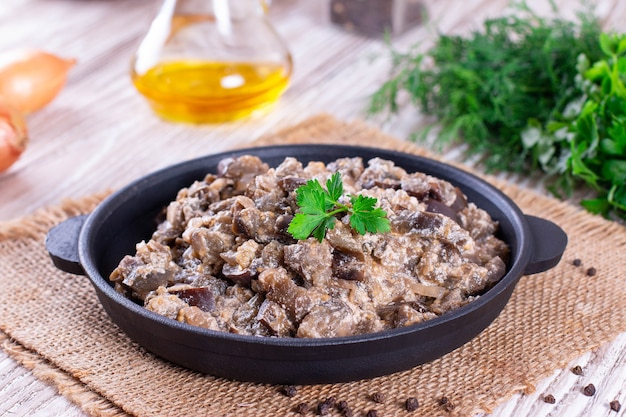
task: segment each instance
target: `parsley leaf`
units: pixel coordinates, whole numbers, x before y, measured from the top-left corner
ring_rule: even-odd
[[[343,188],[343,184],[341,179],[341,175],[337,172],[327,181],[326,187],[327,185],[328,195],[331,202],[337,202],[344,192]]]
[[[326,191],[317,180],[310,180],[296,190],[296,201],[301,211],[296,214],[290,223],[288,231],[295,239],[304,240],[311,236],[321,242],[325,238],[327,230],[333,229],[336,221],[336,215],[343,213],[349,213],[351,227],[363,236],[366,232],[375,233],[384,233],[390,231],[390,226],[387,214],[383,209],[375,207],[378,199],[361,195],[355,196],[349,195],[350,205],[343,204],[338,201],[343,195],[344,191],[340,173],[336,172],[326,181]]]
[[[377,201],[375,198],[358,195],[358,197],[350,196],[351,204],[352,202],[353,213],[350,218],[350,225],[359,233],[363,236],[366,232],[375,233],[379,232],[382,233],[388,232],[390,229],[389,221],[386,217],[386,212],[380,208],[374,208]]]

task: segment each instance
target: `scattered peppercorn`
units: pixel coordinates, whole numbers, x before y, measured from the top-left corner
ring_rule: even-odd
[[[386,400],[386,395],[380,392],[375,392],[375,393],[371,395],[372,402],[373,401],[377,403],[384,403]]]
[[[556,400],[554,396],[550,394],[543,396],[543,401],[546,403],[551,404],[555,404]]]
[[[347,401],[342,400],[338,402],[336,406],[339,411],[341,412],[344,417],[352,417],[353,413],[347,402]]]
[[[418,409],[419,405],[417,398],[413,397],[409,397],[405,402],[405,409],[408,411],[414,411]]]
[[[341,400],[337,402],[336,406],[339,411],[343,411],[348,408],[349,408],[347,401],[343,400]]]
[[[618,400],[614,400],[610,402],[610,408],[612,411],[619,412],[621,408],[621,405],[619,401]]]
[[[583,262],[579,259],[577,258],[573,260],[572,264],[577,267],[581,265],[582,263]]]
[[[331,407],[329,405],[326,401],[323,401],[319,403],[317,407],[317,411],[318,415],[327,415],[329,412]]]
[[[373,409],[367,412],[366,417],[378,417],[378,415],[377,410]]]
[[[336,403],[336,398],[333,396],[332,396],[325,399],[324,402],[331,408],[335,407]]]
[[[281,390],[282,394],[288,397],[294,397],[297,393],[297,389],[295,386],[291,385],[287,386],[283,386]]]
[[[449,412],[453,410],[455,407],[455,405],[446,397],[444,396],[439,399],[439,404],[444,410]]]
[[[595,276],[597,272],[595,268],[593,267],[589,267],[586,272],[587,276]]]
[[[583,394],[587,396],[591,396],[595,395],[596,391],[595,387],[593,384],[589,384],[583,388]]]
[[[296,407],[296,412],[302,415],[306,414],[309,412],[310,408],[308,404],[303,402],[304,403],[299,403]]]
[[[570,370],[576,375],[582,375],[583,373],[583,371],[581,367],[577,365]]]

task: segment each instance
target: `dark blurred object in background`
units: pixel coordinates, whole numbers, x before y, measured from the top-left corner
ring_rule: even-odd
[[[421,23],[423,19],[424,7],[421,0],[330,0],[330,14],[331,22],[340,26],[346,30],[372,37],[378,37],[387,33],[391,35],[397,35]]]

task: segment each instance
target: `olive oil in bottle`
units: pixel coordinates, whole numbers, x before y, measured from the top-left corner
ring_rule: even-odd
[[[147,100],[157,115],[169,121],[200,123],[219,123],[239,119],[271,109],[288,87],[292,66],[291,55],[271,26],[266,16],[267,5],[261,0],[166,0],[134,57],[131,75],[135,87]]]

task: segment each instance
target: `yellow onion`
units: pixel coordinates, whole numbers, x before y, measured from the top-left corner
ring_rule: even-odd
[[[72,59],[65,59],[44,51],[36,50],[12,50],[0,54],[0,95],[9,103],[22,114],[27,114],[40,109],[49,103],[59,92],[66,83],[67,73],[77,60]]]
[[[24,118],[19,112],[6,102],[0,100],[0,172],[7,170],[11,165],[17,161],[25,149],[28,141],[27,128],[26,122]]]

